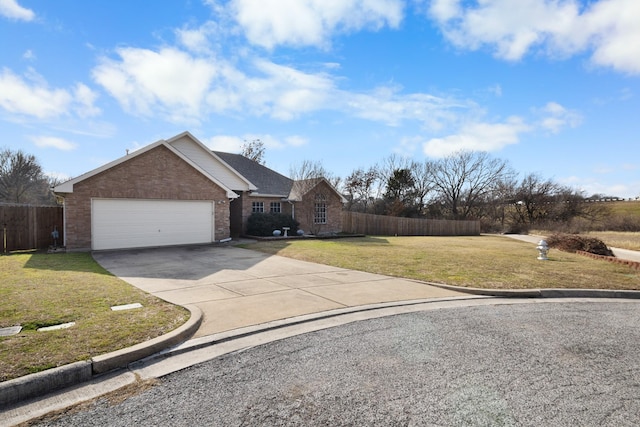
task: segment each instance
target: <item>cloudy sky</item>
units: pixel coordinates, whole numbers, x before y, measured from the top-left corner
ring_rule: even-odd
[[[140,147],[187,130],[213,149],[238,152],[243,141],[262,140],[267,146],[266,165],[285,174],[304,160],[321,161],[325,168],[342,177],[359,167],[368,168],[393,153],[419,160],[436,159],[462,149],[486,151],[507,161],[520,173],[536,173],[587,192],[629,197],[640,196],[640,0],[188,0],[156,1],[0,0],[0,146],[34,153],[48,173],[64,177],[77,176]]]

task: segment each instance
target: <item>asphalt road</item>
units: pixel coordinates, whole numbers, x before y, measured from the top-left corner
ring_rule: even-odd
[[[542,426],[640,426],[640,302],[585,303],[545,303],[470,307],[421,312],[364,321],[294,337],[224,356],[162,378],[159,385],[115,405],[101,398],[84,411],[69,415],[47,425],[66,426],[251,426],[255,425],[354,426],[502,426],[519,425]]]

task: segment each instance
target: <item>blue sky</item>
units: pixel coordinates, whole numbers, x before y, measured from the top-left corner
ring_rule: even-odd
[[[331,172],[344,178],[356,168],[373,166],[394,153],[417,160],[436,159],[462,149],[486,151],[509,162],[520,174],[535,173],[586,192],[634,198],[640,193],[640,0],[196,0],[152,1],[0,0],[0,123],[3,139],[0,145],[36,155],[46,172],[61,177],[77,176],[140,147],[187,130],[213,149],[238,153],[243,140],[261,139],[267,146],[266,165],[285,174],[305,160],[319,161]]]

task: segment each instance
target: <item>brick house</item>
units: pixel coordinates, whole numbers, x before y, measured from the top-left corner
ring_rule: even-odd
[[[321,178],[298,181],[293,180],[241,155],[215,151],[214,153],[251,182],[256,183],[257,189],[248,191],[237,188],[232,189],[240,196],[230,204],[231,222],[230,226],[231,234],[235,236],[245,234],[248,217],[253,213],[271,212],[288,214],[295,218],[300,224],[300,229],[315,235],[335,233],[342,231],[342,204],[347,200],[325,179]]]
[[[96,250],[208,243],[224,240],[245,233],[247,217],[253,212],[279,211],[293,215],[307,233],[329,233],[341,231],[341,212],[344,199],[326,180],[294,181],[240,155],[211,151],[187,131],[167,140],[160,140],[105,165],[54,187],[55,193],[64,198],[64,212],[65,244],[68,250]]]

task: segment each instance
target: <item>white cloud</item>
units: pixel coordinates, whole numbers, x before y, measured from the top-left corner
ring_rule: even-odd
[[[239,153],[245,142],[259,140],[263,143],[266,149],[277,150],[283,149],[289,147],[298,147],[308,143],[308,139],[298,135],[293,135],[280,139],[268,134],[246,134],[241,137],[226,135],[218,135],[202,141],[206,146],[215,151],[232,152]]]
[[[92,91],[89,87],[81,83],[77,83],[74,89],[74,98],[76,102],[75,110],[79,117],[83,118],[96,116],[100,114],[101,110],[97,107],[94,104],[98,96],[96,92]]]
[[[385,26],[396,28],[402,20],[404,2],[400,0],[233,0],[230,5],[231,12],[251,43],[270,49],[277,45],[325,47],[334,33],[355,31],[367,28],[377,30]]]
[[[325,107],[330,96],[334,89],[334,82],[328,75],[304,73],[291,67],[280,65],[264,60],[260,60],[255,63],[257,69],[266,77],[248,79],[245,94],[248,103],[260,109],[268,107],[271,117],[283,120],[289,120],[297,117],[304,113],[317,110]]]
[[[308,144],[308,139],[304,137],[297,135],[293,135],[286,138],[285,139],[285,143],[289,146],[295,147],[299,147]]]
[[[636,0],[604,0],[593,5],[592,9],[586,14],[580,25],[586,24],[586,31],[591,36],[591,40],[594,50],[592,59],[596,64],[609,67],[630,73],[640,73],[640,24],[640,3]]]
[[[41,148],[53,148],[64,151],[69,151],[74,149],[77,147],[76,144],[61,138],[48,136],[34,136],[30,138],[35,144],[37,146]]]
[[[36,59],[36,55],[34,54],[32,50],[28,49],[23,54],[22,58],[28,61],[33,61]]]
[[[210,37],[220,31],[217,23],[213,21],[208,21],[203,25],[194,29],[185,27],[181,29],[176,30],[176,35],[179,42],[181,44],[191,52],[200,53],[212,53]]]
[[[101,85],[116,99],[127,112],[148,116],[159,110],[169,121],[179,122],[199,119],[201,115],[200,107],[213,78],[216,74],[216,65],[211,61],[191,56],[184,52],[173,48],[164,48],[157,52],[152,50],[135,48],[121,48],[116,50],[121,60],[102,58],[99,65],[93,69],[92,74],[96,82]]]
[[[0,107],[11,113],[16,114],[33,116],[42,119],[57,117],[66,114],[72,101],[72,97],[69,92],[63,89],[50,89],[46,84],[38,79],[34,79],[38,81],[28,81],[17,75],[5,67],[0,75]]]
[[[78,82],[72,90],[50,88],[44,78],[30,68],[24,77],[17,75],[5,67],[0,74],[0,107],[11,114],[31,116],[40,119],[50,119],[68,115],[75,111],[78,116],[82,118],[99,115],[101,111],[93,105],[97,96],[88,86]]]
[[[323,110],[335,112],[395,126],[407,121],[417,121],[424,129],[439,130],[457,119],[459,112],[478,108],[471,101],[420,93],[403,94],[399,86],[383,86],[367,92],[350,92],[336,87],[340,77],[327,72],[323,64],[318,65],[321,71],[308,72],[260,58],[234,62],[219,59],[212,54],[202,55],[193,54],[173,48],[164,48],[157,51],[133,48],[118,49],[119,60],[103,58],[92,74],[96,82],[104,87],[120,104],[125,111],[132,114],[167,119],[179,123],[202,122],[211,114],[254,116],[289,121],[310,113]]]
[[[588,177],[568,176],[570,177],[559,178],[558,181],[562,184],[582,191],[587,196],[597,194],[616,197],[633,198],[640,196],[638,189],[640,186],[640,181],[628,182],[624,184],[612,183],[606,183],[592,177]]]
[[[405,157],[409,157],[413,156],[418,147],[423,143],[424,139],[420,136],[416,136],[412,137],[406,137],[402,138],[397,146],[393,148],[393,152],[401,156]]]
[[[512,0],[486,0],[462,3],[458,0],[435,0],[430,5],[429,14],[439,25],[446,38],[459,48],[475,50],[485,46],[492,48],[496,57],[509,60],[518,60],[536,48],[553,56],[573,55],[591,50],[591,60],[597,65],[611,67],[619,71],[630,73],[640,73],[640,28],[640,3],[636,0],[604,0],[582,3],[576,0],[519,0],[516,8]]]
[[[434,138],[424,143],[423,150],[426,155],[431,157],[440,158],[461,150],[482,151],[490,152],[499,150],[509,145],[518,143],[520,134],[531,131],[532,127],[528,125],[519,117],[511,117],[502,123],[483,123],[477,122],[468,124],[462,127],[459,133],[441,138]]]
[[[206,146],[215,151],[232,152],[238,153],[241,149],[244,140],[240,137],[224,135],[218,135],[202,141]]]
[[[173,48],[164,48],[158,51],[133,48],[118,49],[119,60],[103,58],[92,73],[96,82],[104,87],[120,104],[125,111],[133,114],[147,116],[161,116],[175,122],[201,121],[210,113],[232,114],[241,113],[257,116],[265,115],[282,120],[290,120],[308,112],[324,108],[327,103],[327,96],[333,91],[333,78],[323,73],[316,74],[303,72],[291,67],[276,64],[268,60],[258,59],[248,64],[252,75],[247,74],[229,62],[210,56],[198,56]]]
[[[399,87],[379,87],[368,93],[357,93],[343,92],[339,94],[341,99],[338,105],[342,105],[342,109],[351,114],[369,120],[381,122],[391,126],[399,126],[404,120],[414,120],[419,122],[426,128],[430,130],[439,130],[448,123],[456,120],[457,112],[454,110],[467,110],[474,107],[473,102],[437,96],[424,93],[418,93],[402,94]]]
[[[27,21],[31,21],[35,18],[35,14],[32,10],[23,7],[18,4],[16,0],[0,0],[0,15],[10,19]]]
[[[578,126],[582,123],[582,116],[577,112],[570,110],[555,102],[549,102],[541,109],[537,111],[540,115],[544,116],[539,123],[540,127],[555,134],[566,127],[574,128]]]

